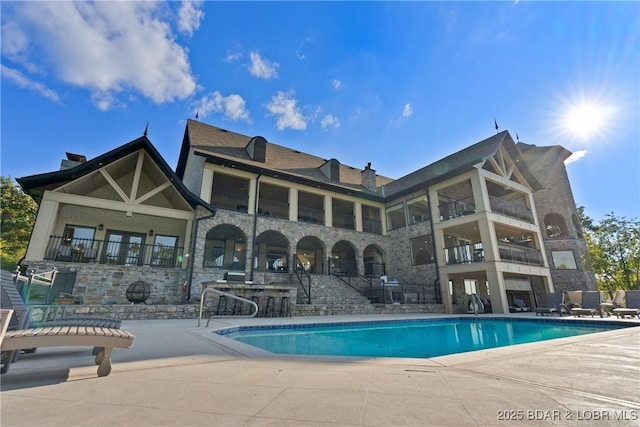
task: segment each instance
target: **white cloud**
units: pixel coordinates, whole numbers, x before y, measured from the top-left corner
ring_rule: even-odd
[[[235,121],[241,120],[250,121],[249,111],[246,108],[246,102],[240,95],[234,94],[224,97],[217,91],[203,97],[195,103],[195,109],[201,117],[207,116],[210,112],[223,113],[225,117]]]
[[[587,150],[581,150],[575,152],[564,161],[565,165],[568,165],[577,161],[582,158],[587,154]]]
[[[410,117],[412,114],[413,113],[412,108],[410,103],[408,103],[404,106],[402,114],[403,117]]]
[[[250,74],[257,78],[268,79],[277,78],[278,76],[277,69],[279,68],[279,64],[276,62],[271,62],[261,57],[261,55],[255,51],[250,53],[250,59],[251,63],[249,69]]]
[[[225,62],[230,63],[232,63],[242,59],[243,55],[242,53],[238,52],[234,53],[229,53],[225,58]]]
[[[9,80],[20,87],[34,91],[44,97],[56,103],[60,102],[59,95],[53,90],[48,88],[42,84],[34,81],[25,76],[24,74],[17,70],[1,65],[0,66],[0,73],[2,77]]]
[[[157,103],[167,102],[188,97],[196,91],[196,82],[192,75],[186,50],[175,42],[170,25],[165,19],[165,3],[140,2],[17,2],[3,9],[3,21],[11,23],[11,31],[3,31],[3,56],[5,46],[11,46],[11,59],[27,70],[32,63],[48,71],[66,84],[87,89],[98,102],[98,108],[107,109],[114,104],[114,97],[118,94],[127,91],[137,92]]]
[[[331,127],[336,128],[340,127],[341,123],[340,123],[339,119],[331,114],[327,114],[321,121],[321,127],[326,130],[327,129]]]
[[[181,32],[191,36],[199,28],[201,20],[203,19],[205,15],[204,11],[200,9],[202,4],[202,1],[183,1],[178,12],[178,28]]]
[[[275,95],[273,96],[271,102],[266,107],[270,114],[277,117],[276,126],[278,130],[283,130],[287,128],[298,130],[305,130],[310,118],[305,117],[297,105],[297,100],[290,95],[280,91]]]
[[[342,86],[342,82],[339,80],[338,79],[334,79],[331,84],[332,84],[332,87],[337,90],[338,89]]]

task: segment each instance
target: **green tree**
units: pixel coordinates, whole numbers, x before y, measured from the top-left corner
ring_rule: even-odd
[[[579,211],[591,260],[594,273],[600,289],[612,291],[616,289],[640,289],[640,220],[616,216],[613,212],[606,215],[604,220],[596,223],[584,214],[584,208],[580,207]]]
[[[38,206],[31,197],[25,194],[14,182],[10,177],[0,177],[0,216],[1,220],[0,229],[0,255],[3,269],[12,270],[20,259],[24,256],[37,213]]]

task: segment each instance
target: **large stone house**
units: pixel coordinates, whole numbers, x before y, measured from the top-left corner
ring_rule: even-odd
[[[250,137],[188,119],[176,171],[170,169],[145,136],[91,160],[69,154],[63,170],[17,179],[22,188],[39,202],[40,208],[24,264],[37,269],[57,268],[68,275],[68,290],[92,304],[123,303],[126,284],[143,279],[154,284],[154,303],[161,304],[199,297],[203,283],[224,279],[234,274],[251,283],[277,283],[298,286],[298,301],[308,303],[345,299],[355,291],[365,303],[398,302],[446,312],[465,312],[483,307],[497,313],[509,312],[517,299],[532,307],[544,302],[545,295],[556,288],[563,289],[596,289],[563,161],[571,154],[560,146],[540,147],[514,142],[506,130],[396,180],[378,175],[369,163],[361,169],[268,142],[261,136]]]

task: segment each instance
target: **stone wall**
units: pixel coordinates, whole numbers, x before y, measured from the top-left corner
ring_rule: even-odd
[[[80,301],[85,304],[106,305],[128,304],[126,293],[128,286],[132,283],[138,281],[148,282],[151,286],[151,294],[146,304],[171,304],[179,302],[182,297],[182,285],[187,275],[186,270],[179,268],[162,268],[146,266],[132,266],[110,265],[95,263],[53,263],[44,261],[30,263],[26,268],[34,269],[38,272],[51,271],[55,265],[60,273],[75,273],[75,283],[72,294]]]

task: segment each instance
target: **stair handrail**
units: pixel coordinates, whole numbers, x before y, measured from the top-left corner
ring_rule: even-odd
[[[371,277],[367,277],[362,275],[358,272],[351,269],[345,269],[344,271],[347,271],[347,274],[339,274],[337,269],[330,268],[330,274],[349,286],[361,294],[365,296],[371,301],[373,294],[373,282]],[[351,282],[352,277],[355,280],[361,280],[365,281],[369,288],[369,295],[367,296],[363,291],[363,290],[355,286]],[[342,268],[346,264],[339,260],[329,258],[329,265],[337,265],[341,267],[339,270],[343,272]]]
[[[307,303],[311,305],[311,276],[309,272],[305,270],[303,265],[301,261],[296,254],[294,255],[295,259],[295,264],[294,273],[298,280],[307,298]],[[303,277],[305,277],[307,281],[307,288],[303,281]]]
[[[226,318],[230,317],[243,318],[252,318],[256,316],[258,312],[258,305],[253,301],[213,288],[206,288],[201,292],[199,313],[198,322],[198,326],[199,328],[202,319],[203,309],[205,297],[208,292],[213,292],[222,296],[230,297],[230,298],[246,302],[253,306],[254,312],[249,315],[224,315],[226,316],[213,315],[207,319],[206,327],[208,327],[211,319],[216,318]]]

